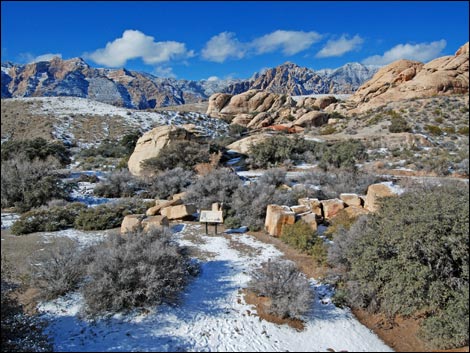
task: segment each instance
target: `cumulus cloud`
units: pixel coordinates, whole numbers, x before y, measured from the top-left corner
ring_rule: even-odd
[[[322,37],[319,33],[311,31],[312,32],[294,31],[277,30],[273,32],[255,39],[250,44],[256,51],[259,54],[267,53],[281,50],[286,55],[293,55],[309,48],[314,43],[319,41]]]
[[[359,48],[364,41],[359,35],[355,35],[353,38],[349,39],[347,35],[342,35],[339,39],[333,40],[329,40],[326,44],[315,56],[319,58],[330,57],[338,57],[343,55],[346,53]]]
[[[201,53],[203,58],[210,61],[222,63],[229,58],[233,58],[240,59],[244,57],[246,52],[246,45],[240,42],[236,37],[235,33],[231,32],[224,32],[212,37],[206,44]]]
[[[54,54],[52,53],[48,53],[37,56],[32,55],[34,54],[28,53],[20,53],[21,61],[23,61],[29,63],[34,63],[44,61],[48,61],[56,57],[62,58],[62,54],[58,53]]]
[[[129,59],[141,58],[147,64],[158,64],[172,60],[185,59],[194,56],[193,50],[187,50],[185,43],[173,41],[168,41],[156,42],[153,36],[148,36],[137,30],[125,30],[122,37],[107,43],[105,48],[98,49],[91,53],[85,53],[84,57],[88,58],[99,64],[110,67],[114,67],[123,66]]]
[[[159,66],[154,69],[154,74],[159,77],[168,78],[175,78],[177,77],[172,68],[170,67],[165,67]]]
[[[375,55],[367,58],[362,61],[363,64],[386,65],[397,60],[401,59],[418,60],[416,61],[426,62],[440,56],[442,51],[446,46],[446,40],[440,40],[429,43],[409,44],[400,44],[387,51],[382,55]]]
[[[254,39],[250,42],[242,42],[238,40],[235,33],[231,32],[223,32],[211,38],[206,44],[201,53],[203,58],[209,61],[217,62],[221,63],[228,59],[241,59],[250,54],[257,55],[281,50],[284,55],[294,55],[309,48],[314,43],[320,40],[322,36],[316,32],[291,31],[279,30],[270,33]]]
[[[219,77],[215,76],[212,76],[208,78],[207,77],[207,81],[216,81],[220,80]]]

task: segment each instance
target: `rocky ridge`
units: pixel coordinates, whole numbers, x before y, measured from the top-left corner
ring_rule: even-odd
[[[316,72],[307,68],[303,68],[291,63],[286,63],[263,73],[257,73],[249,80],[226,79],[228,80],[211,79],[196,81],[157,77],[151,74],[127,70],[123,68],[115,70],[90,67],[81,57],[66,60],[56,57],[50,60],[22,65],[2,62],[1,83],[1,98],[57,96],[69,96],[93,99],[105,103],[128,108],[145,109],[199,102],[207,99],[213,94],[219,92],[237,94],[253,89],[261,89],[276,93],[296,95],[334,93],[352,93],[361,83],[370,78],[376,69],[357,64],[348,64],[336,70],[325,70]]]

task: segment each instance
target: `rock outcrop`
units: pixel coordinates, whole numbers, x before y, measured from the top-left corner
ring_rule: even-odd
[[[268,233],[272,236],[278,237],[282,235],[282,230],[285,224],[295,224],[295,213],[291,211],[289,207],[285,206],[273,205],[268,205],[267,210],[265,222],[265,228]]]
[[[364,206],[365,209],[371,212],[376,212],[379,208],[379,201],[381,198],[395,196],[400,194],[401,190],[393,186],[389,183],[380,183],[376,184],[373,184],[368,187],[365,201]]]
[[[162,148],[177,140],[192,140],[196,139],[196,136],[185,128],[176,127],[171,125],[169,126],[159,126],[147,132],[141,137],[137,141],[134,151],[130,157],[128,163],[129,170],[133,175],[140,176],[143,172],[141,162],[150,158],[157,157]]]
[[[425,64],[416,61],[404,60],[399,60],[384,67],[375,74],[372,79],[368,81],[360,87],[348,101],[356,106],[350,113],[367,111],[386,104],[393,101],[397,101],[414,98],[430,97],[436,95],[464,94],[469,92],[469,43],[467,42],[452,56],[446,56],[435,59]]]
[[[251,90],[240,94],[232,96],[222,93],[217,93],[210,97],[207,113],[210,117],[223,119],[229,121],[233,124],[237,124],[251,128],[262,128],[277,125],[288,124],[292,126],[302,127],[319,126],[327,123],[329,115],[319,110],[333,104],[337,100],[332,96],[323,97],[318,99],[311,97],[296,102],[289,96],[257,90]]]

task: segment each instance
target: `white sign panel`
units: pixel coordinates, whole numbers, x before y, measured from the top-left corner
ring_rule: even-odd
[[[217,223],[223,223],[223,211],[208,211],[202,210],[200,214],[200,222]]]

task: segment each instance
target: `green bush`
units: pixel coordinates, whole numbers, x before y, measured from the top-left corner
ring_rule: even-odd
[[[335,242],[330,248],[328,256],[330,264],[345,270],[345,279],[348,301],[351,305],[363,307],[371,311],[384,313],[390,317],[397,315],[426,315],[421,334],[441,349],[468,345],[469,320],[468,313],[469,267],[469,204],[468,185],[457,186],[425,188],[382,200],[380,210],[375,214],[359,219],[360,226],[353,225],[350,229],[335,237]]]
[[[190,141],[182,140],[178,140],[169,144],[162,148],[157,157],[144,160],[141,164],[145,173],[152,174],[161,171],[177,168],[190,169],[199,163],[206,163],[210,161],[209,146]]]
[[[440,127],[434,125],[430,125],[428,124],[424,126],[424,129],[430,133],[434,135],[442,135],[443,132],[442,131]]]
[[[52,231],[56,231],[72,227],[76,218],[80,212],[87,208],[83,203],[72,203],[65,206],[59,206],[47,208],[34,209],[22,214],[20,218],[12,225],[11,230],[12,234],[18,235],[36,232]]]
[[[75,228],[85,230],[102,230],[115,228],[120,226],[125,216],[131,214],[138,214],[145,213],[147,209],[153,206],[153,202],[144,202],[140,200],[129,199],[129,200],[120,201],[115,203],[103,204],[96,207],[84,209],[79,213],[74,222]]]
[[[281,240],[287,244],[303,252],[310,253],[316,239],[316,232],[306,223],[302,221],[299,221],[291,225],[286,224],[283,228],[281,236]]]
[[[25,155],[30,162],[37,159],[44,161],[50,157],[54,157],[59,162],[62,167],[70,163],[70,151],[62,142],[58,141],[50,142],[42,138],[38,138],[31,140],[13,140],[5,141],[1,146],[1,162],[12,159],[21,154]]]
[[[188,255],[175,243],[171,241],[171,234],[158,228],[146,233],[139,232],[129,233],[124,236],[111,237],[104,245],[97,248],[92,260],[88,266],[87,280],[82,290],[86,305],[86,313],[92,316],[132,309],[138,307],[154,306],[163,303],[177,304],[181,292],[189,281],[190,277],[198,274],[198,266],[192,262]]]
[[[337,132],[336,127],[333,125],[327,125],[323,127],[322,127],[319,132],[320,135],[329,135],[334,133]]]
[[[288,160],[296,161],[301,159],[301,155],[308,151],[314,151],[319,147],[318,143],[312,141],[308,141],[296,136],[295,138],[290,138],[283,136],[276,136],[265,140],[251,147],[249,153],[251,166],[255,168],[265,168],[279,165]]]
[[[338,168],[355,171],[356,169],[356,163],[363,161],[367,159],[367,154],[365,146],[359,140],[348,140],[346,141],[338,142],[324,149],[321,155],[319,165],[320,169],[326,170],[330,167]]]
[[[463,126],[465,127],[461,127],[456,131],[460,134],[468,136],[469,134],[469,127],[467,126]]]
[[[116,158],[124,158],[129,157],[132,153],[135,147],[137,141],[141,134],[139,131],[137,131],[124,135],[119,141],[110,140],[106,139],[101,142],[98,146],[94,146],[86,149],[81,150],[79,154],[82,157],[93,157]]]
[[[392,114],[391,124],[390,124],[388,130],[392,133],[410,132],[411,128],[408,123],[404,118],[397,114]]]
[[[55,170],[58,166],[57,162],[52,156],[43,161],[38,159],[31,161],[23,153],[14,158],[2,162],[1,167],[1,204],[2,208],[9,207],[14,207],[20,212],[25,212],[35,207],[39,207],[44,204],[53,199],[67,199],[74,184],[67,184],[62,182]]]

